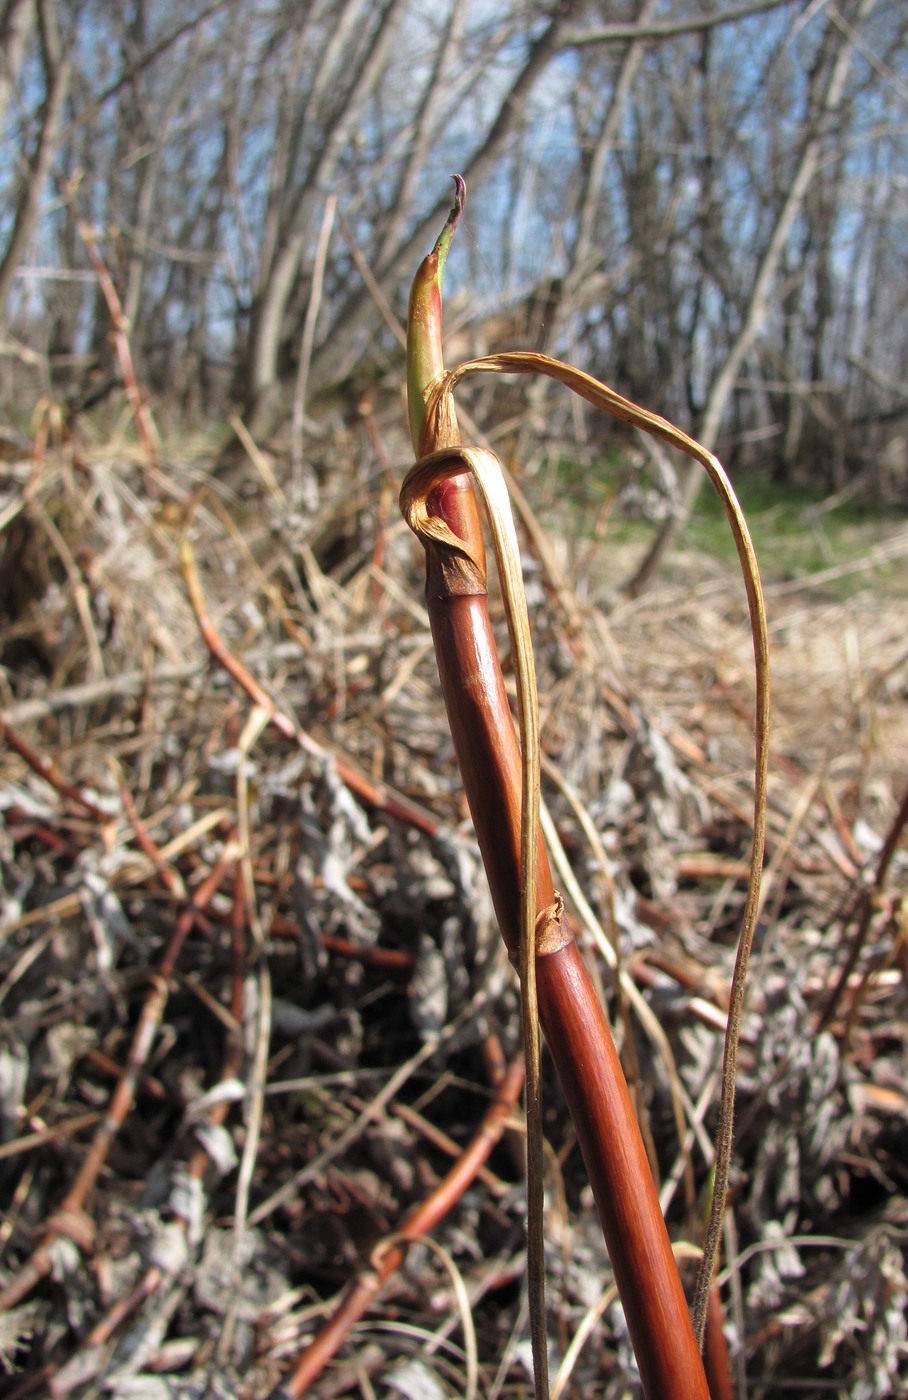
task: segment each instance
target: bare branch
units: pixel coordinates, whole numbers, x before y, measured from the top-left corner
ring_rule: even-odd
[[[737,22],[755,15],[765,13],[790,4],[790,0],[757,0],[757,2],[712,14],[706,14],[675,21],[653,22],[644,21],[627,25],[607,25],[592,31],[567,31],[563,36],[563,46],[573,48],[607,43],[646,40],[664,40],[688,34],[700,33],[718,26]]]

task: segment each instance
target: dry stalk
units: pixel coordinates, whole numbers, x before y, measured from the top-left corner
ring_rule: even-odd
[[[238,1176],[234,1217],[233,1268],[239,1270],[249,1210],[249,1197],[261,1133],[271,1027],[272,990],[264,937],[255,898],[255,881],[252,867],[248,791],[248,756],[269,721],[271,710],[256,706],[249,715],[238,744],[239,762],[237,773],[238,842],[240,847],[241,893],[245,916],[252,931],[258,983],[254,1048],[252,1054],[246,1100],[246,1133]],[[234,1293],[218,1346],[218,1357],[222,1362],[229,1354],[236,1321],[236,1293]]]
[[[313,267],[311,291],[304,324],[299,363],[293,400],[291,435],[291,457],[293,498],[297,508],[301,503],[311,510],[317,506],[317,485],[314,475],[304,471],[303,445],[307,386],[316,328],[321,303],[329,244],[337,206],[337,195],[329,195],[326,201]]]
[[[908,822],[908,790],[906,790],[883,842],[871,882],[860,889],[858,897],[858,922],[833,989],[820,1016],[818,1031],[826,1029],[834,1019],[843,994],[856,967],[866,942],[874,916],[882,907],[889,868]]]

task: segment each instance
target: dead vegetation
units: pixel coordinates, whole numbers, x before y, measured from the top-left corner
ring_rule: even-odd
[[[398,516],[395,491],[408,459],[397,412],[379,426],[365,401],[358,419],[307,455],[307,511],[287,500],[288,460],[248,444],[247,493],[233,496],[211,476],[209,459],[138,457],[123,438],[49,437],[3,467],[0,549],[2,674],[0,990],[0,1289],[0,1395],[142,1396],[299,1395],[287,1378],[351,1281],[383,1291],[306,1394],[500,1397],[527,1393],[521,1131],[506,1067],[518,1051],[517,1000],[461,800],[422,602],[420,552]],[[906,862],[908,731],[903,610],[859,572],[850,597],[767,579],[774,650],[775,718],[767,875],[742,1048],[731,1217],[720,1279],[740,1395],[897,1395],[907,1380],[908,1112]],[[679,554],[665,583],[632,602],[617,592],[627,560],[609,547],[538,554],[523,514],[547,762],[544,793],[562,846],[556,880],[577,912],[615,1024],[675,1240],[700,1241],[732,944],[744,895],[751,801],[752,685],[744,600],[732,567]],[[602,1314],[558,1395],[632,1395],[635,1370],[569,1121],[552,1077],[547,1085],[549,1298],[554,1374],[583,1322]],[[392,1270],[393,1236],[439,1189],[486,1117],[489,1153],[445,1205],[432,1248],[417,1243]],[[623,989],[631,979],[655,1015],[644,1025]],[[624,981],[602,956],[614,947]]]

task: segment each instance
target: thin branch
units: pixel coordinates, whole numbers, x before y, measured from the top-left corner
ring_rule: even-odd
[[[110,315],[115,345],[126,395],[132,409],[145,457],[147,488],[151,496],[157,494],[153,474],[160,469],[160,444],[153,418],[137,381],[129,338],[130,327],[117,291],[98,246],[95,232],[82,218],[77,218],[77,227],[91,261]],[[74,191],[69,197],[74,200]]]
[[[682,35],[700,33],[721,25],[734,23],[756,15],[770,12],[790,4],[792,0],[756,0],[756,2],[727,10],[678,20],[649,23],[605,25],[595,30],[581,31],[568,30],[562,35],[560,46],[565,48],[584,47],[603,43],[669,39]]]
[[[64,797],[76,803],[97,821],[106,823],[116,816],[116,812],[100,806],[94,796],[89,795],[66,780],[54,759],[45,760],[32,748],[0,714],[0,740],[5,739],[9,745],[28,765],[35,773]]]

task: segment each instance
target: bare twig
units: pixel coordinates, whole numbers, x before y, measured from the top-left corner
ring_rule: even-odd
[[[826,1029],[833,1021],[845,989],[848,985],[865,945],[874,916],[879,911],[891,863],[908,822],[908,791],[906,791],[884,839],[871,882],[860,890],[858,902],[859,915],[856,929],[850,941],[848,952],[841,965],[838,977],[819,1019],[818,1030]]]
[[[407,1218],[390,1240],[373,1250],[370,1268],[362,1272],[347,1288],[329,1320],[300,1358],[292,1375],[271,1392],[271,1400],[299,1400],[346,1338],[355,1324],[377,1298],[383,1286],[404,1261],[409,1246],[430,1232],[460,1199],[485,1162],[510,1121],[523,1081],[523,1062],[520,1056],[512,1062],[474,1138],[440,1184]]]
[[[34,772],[64,797],[77,804],[97,821],[107,823],[117,814],[101,807],[95,799],[70,783],[64,778],[55,760],[44,760],[0,714],[0,742],[4,739],[9,745],[28,765]]]

